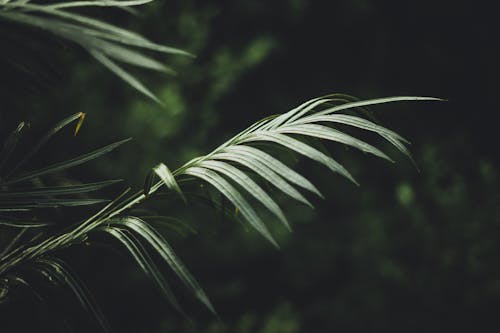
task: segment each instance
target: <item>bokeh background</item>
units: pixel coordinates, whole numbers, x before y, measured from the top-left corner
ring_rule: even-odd
[[[450,100],[445,103],[406,103],[380,106],[372,110],[377,120],[408,138],[419,170],[389,147],[384,146],[397,163],[389,164],[337,145],[330,151],[343,162],[362,185],[358,187],[316,165],[302,160],[294,165],[320,187],[327,200],[314,200],[315,211],[285,200],[281,201],[294,229],[290,234],[271,220],[270,224],[282,248],[278,251],[252,231],[197,201],[186,208],[182,203],[159,197],[145,206],[188,222],[198,233],[182,235],[166,230],[177,252],[205,288],[220,315],[217,319],[177,288],[190,320],[175,313],[127,257],[105,247],[69,250],[64,255],[94,292],[117,332],[297,333],[403,331],[407,332],[482,331],[496,326],[500,300],[500,193],[497,106],[499,68],[497,12],[488,6],[458,1],[379,1],[365,0],[331,1],[284,0],[270,1],[158,1],[143,7],[138,18],[119,12],[96,11],[98,15],[134,29],[156,41],[186,49],[197,55],[195,59],[168,56],[163,60],[179,72],[175,77],[140,71],[134,72],[166,103],[163,108],[143,97],[72,45],[56,40],[32,41],[25,55],[35,75],[2,74],[0,131],[10,131],[16,121],[30,119],[34,133],[41,132],[66,115],[81,111],[87,114],[83,128],[76,138],[67,130],[39,159],[40,165],[129,136],[135,139],[117,152],[71,172],[72,177],[83,180],[122,178],[133,187],[141,187],[149,168],[161,160],[173,169],[192,157],[204,154],[253,122],[267,115],[284,112],[311,98],[334,92],[348,93],[362,99],[398,95],[438,96]]]

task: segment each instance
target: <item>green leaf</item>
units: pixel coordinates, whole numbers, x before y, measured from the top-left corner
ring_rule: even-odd
[[[341,165],[333,159],[316,149],[302,142],[283,134],[271,133],[260,133],[258,134],[253,134],[244,140],[245,142],[260,141],[268,141],[277,143],[286,147],[296,152],[325,165],[333,171],[342,175],[356,184],[358,184],[347,170]]]
[[[292,198],[309,206],[312,208],[312,204],[299,192],[269,166],[257,159],[254,159],[249,156],[242,154],[231,152],[223,152],[212,155],[211,158],[221,160],[226,160],[238,163],[245,166],[270,183],[278,189]]]
[[[31,199],[19,199],[15,201],[11,200],[7,200],[0,202],[0,208],[23,208],[27,209],[36,208],[46,208],[69,207],[82,206],[93,205],[108,202],[110,201],[106,199],[79,199],[81,198],[73,199],[44,198],[33,198]]]
[[[397,102],[408,101],[445,101],[442,99],[431,97],[404,96],[395,96],[397,97],[392,97],[373,99],[348,103],[337,106],[320,111],[315,113],[317,115],[323,115],[330,114],[336,112],[353,108],[357,108],[367,106]]]
[[[394,146],[401,152],[409,158],[418,171],[418,167],[411,153],[404,144],[392,136],[387,135],[385,134],[381,134],[382,138],[383,137]]]
[[[185,174],[199,178],[207,182],[213,186],[227,198],[241,213],[250,224],[265,238],[271,242],[274,246],[278,247],[278,246],[268,229],[250,205],[236,189],[229,183],[215,172],[199,167],[190,167],[185,172]]]
[[[37,228],[50,226],[54,225],[53,223],[41,221],[22,220],[18,219],[9,219],[2,217],[0,217],[0,226],[4,227],[19,228]]]
[[[39,4],[22,1],[4,1],[0,5],[0,19],[7,20],[41,29],[78,44],[83,47],[100,62],[123,80],[139,91],[161,104],[149,90],[132,75],[117,65],[113,60],[119,61],[138,66],[172,74],[174,71],[168,67],[143,53],[144,49],[160,53],[193,57],[193,55],[181,49],[155,43],[134,32],[89,16],[69,11],[67,9],[82,7],[113,7],[130,11],[132,6],[137,6],[151,2],[146,0],[126,1],[71,1],[55,3]]]
[[[93,298],[90,292],[74,272],[72,272],[68,265],[59,259],[54,257],[44,257],[36,260],[36,262],[46,267],[47,268],[46,272],[55,279],[63,284],[68,286],[71,291],[78,300],[81,305],[96,321],[104,332],[110,332],[109,325],[98,305]]]
[[[260,164],[266,165],[280,175],[289,182],[297,185],[323,198],[322,194],[319,191],[311,182],[301,175],[277,159],[270,155],[258,149],[249,146],[243,145],[235,145],[226,148],[222,151],[227,152],[231,152],[235,154],[247,155],[253,159],[260,162]]]
[[[8,185],[31,179],[70,168],[77,166],[86,162],[90,161],[103,155],[110,152],[123,144],[131,140],[130,138],[128,139],[122,140],[103,147],[91,152],[74,158],[69,160],[58,163],[33,171],[22,174],[8,181],[4,182],[4,185]]]
[[[276,133],[297,134],[330,140],[354,147],[364,152],[370,153],[387,160],[393,162],[388,156],[377,148],[363,141],[334,129],[325,126],[313,124],[304,124],[300,125],[290,125],[281,127],[275,131]]]
[[[147,174],[147,175],[144,182],[143,192],[146,197],[149,195],[154,182],[156,173],[152,170]]]
[[[307,124],[317,122],[330,122],[343,124],[370,131],[376,133],[385,139],[397,148],[401,152],[413,161],[411,154],[404,144],[404,143],[409,144],[409,141],[399,135],[399,134],[384,127],[362,118],[354,116],[339,114],[334,114],[330,115],[312,115],[293,122],[296,124]]]
[[[175,71],[163,64],[150,57],[144,55],[140,53],[114,43],[95,38],[90,39],[86,38],[80,42],[88,49],[92,49],[102,53],[109,57],[124,63],[127,63],[132,65],[170,74],[175,74]]]
[[[19,9],[27,13],[42,13],[56,17],[79,23],[85,26],[93,27],[97,29],[112,33],[123,38],[139,40],[146,40],[141,35],[97,19],[65,11],[48,8],[44,5],[28,4],[20,4],[10,3],[3,6],[10,8]],[[7,12],[11,15],[15,13]]]
[[[141,82],[124,70],[114,62],[107,57],[101,52],[95,49],[90,51],[91,55],[95,58],[111,71],[131,86],[150,98],[159,104],[162,104],[154,95],[151,91],[144,86]]]
[[[324,96],[307,101],[299,106],[281,115],[267,125],[266,125],[264,129],[269,130],[277,128],[284,124],[293,122],[296,119],[298,119],[320,105],[337,100],[331,96]]]
[[[409,143],[409,141],[405,139],[395,132],[388,129],[363,118],[358,117],[349,115],[339,114],[335,114],[331,115],[312,115],[298,120],[293,123],[296,124],[305,124],[321,122],[330,122],[343,124],[370,131],[382,135],[390,136],[402,142]]]
[[[154,167],[153,170],[160,178],[167,187],[168,188],[178,193],[181,198],[185,201],[186,201],[184,196],[174,176],[170,170],[165,164],[161,163],[160,163]]]
[[[18,162],[15,167],[11,170],[7,176],[9,176],[13,174],[36,154],[47,142],[54,135],[62,129],[76,120],[82,118],[82,113],[81,112],[70,115],[59,122],[45,134],[29,152],[25,154],[21,161]]]
[[[106,181],[84,184],[72,185],[65,186],[43,187],[28,189],[17,189],[16,191],[8,192],[0,192],[0,198],[14,198],[37,197],[43,196],[62,195],[71,195],[91,192],[99,190],[105,187],[110,186],[122,181],[123,180],[110,180]]]
[[[215,313],[215,311],[207,296],[199,284],[189,272],[184,265],[176,255],[164,237],[149,225],[139,218],[133,217],[127,217],[123,218],[112,220],[112,225],[121,228],[126,228],[135,233],[146,241],[165,261],[179,278],[211,312]]]
[[[344,94],[334,93],[312,99],[305,102],[293,109],[279,116],[274,120],[262,128],[266,130],[274,129],[284,124],[293,122],[297,119],[301,119],[304,115],[310,112],[319,106],[325,104],[329,104],[333,102],[338,102],[345,103],[350,102],[350,98],[345,98],[350,96]]]
[[[330,122],[344,124],[374,132],[378,134],[389,142],[410,159],[414,164],[414,161],[411,154],[404,144],[404,143],[409,144],[409,141],[402,137],[397,133],[377,124],[362,118],[354,116],[339,114],[334,114],[330,115],[312,115],[293,122],[296,124],[307,124],[315,122]]]
[[[212,161],[208,160],[201,163],[200,166],[217,172],[225,175],[237,183],[242,187],[250,194],[260,202],[275,215],[276,215],[281,222],[290,230],[291,230],[290,226],[280,207],[276,203],[262,188],[243,172],[227,163],[219,161]]]
[[[123,7],[136,6],[146,4],[151,2],[155,0],[145,0],[123,1],[103,1],[95,0],[93,1],[73,1],[58,3],[50,5],[46,5],[45,7],[51,9],[57,9],[79,7]]]
[[[114,227],[103,227],[102,230],[117,239],[126,249],[132,256],[142,270],[157,286],[165,297],[175,309],[181,313],[184,313],[178,301],[169,285],[148,253],[137,238],[129,231]]]
[[[135,33],[115,26],[110,25],[102,21],[94,20],[88,17],[78,16],[78,20],[74,20],[76,23],[70,23],[57,18],[43,17],[30,14],[24,14],[12,11],[0,11],[0,17],[43,29],[79,44],[84,40],[94,37],[109,40],[136,47],[167,54],[173,54],[193,57],[193,55],[183,50],[176,48],[154,43]],[[67,16],[68,13],[73,19],[75,14],[62,11],[57,11],[51,10],[50,13],[56,16]],[[77,23],[86,17],[87,24]],[[32,9],[35,12],[41,8]],[[46,8],[41,9],[46,10]],[[92,24],[87,23],[92,22]]]

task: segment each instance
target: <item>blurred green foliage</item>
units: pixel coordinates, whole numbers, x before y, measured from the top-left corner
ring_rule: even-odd
[[[105,250],[94,251],[90,258],[72,252],[80,271],[104,304],[103,308],[119,332],[249,332],[272,333],[355,331],[387,331],[426,332],[476,330],[495,324],[496,311],[500,305],[500,269],[497,263],[500,252],[500,202],[496,126],[486,112],[496,109],[496,89],[491,77],[498,69],[492,38],[494,28],[491,11],[449,1],[408,3],[367,1],[235,1],[158,1],[146,7],[139,18],[118,14],[114,19],[125,23],[157,41],[173,44],[197,54],[196,59],[174,58],[167,59],[179,73],[174,77],[137,73],[164,102],[165,108],[150,102],[76,50],[67,48],[56,64],[59,79],[33,92],[23,92],[27,98],[8,104],[15,111],[4,112],[2,130],[25,116],[40,128],[71,112],[86,111],[87,118],[79,136],[46,153],[46,159],[132,135],[133,143],[76,174],[77,178],[121,177],[140,187],[148,170],[159,160],[172,167],[207,151],[252,122],[267,115],[284,112],[308,98],[331,92],[345,92],[362,97],[411,94],[451,98],[447,105],[398,105],[374,112],[378,120],[413,141],[412,150],[420,172],[395,154],[397,165],[388,166],[337,146],[331,147],[331,153],[343,161],[362,185],[358,188],[310,163],[301,162],[296,165],[314,180],[327,199],[314,201],[315,211],[281,200],[295,230],[289,235],[276,224],[275,229],[282,251],[276,252],[255,233],[199,204],[188,210],[180,202],[157,199],[147,205],[165,214],[189,221],[199,232],[186,237],[171,235],[175,248],[205,287],[221,317],[219,321],[185,300],[193,321],[178,317],[126,261]],[[86,270],[90,262],[103,270],[97,274]],[[115,264],[104,265],[110,256]]]

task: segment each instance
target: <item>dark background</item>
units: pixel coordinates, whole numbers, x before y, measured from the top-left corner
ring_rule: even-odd
[[[245,1],[159,1],[143,7],[139,18],[97,11],[99,15],[136,30],[156,41],[195,52],[196,59],[169,57],[164,60],[179,72],[175,77],[135,71],[167,106],[161,109],[94,62],[84,52],[61,40],[35,38],[29,41],[26,63],[36,75],[26,77],[5,69],[2,78],[0,131],[10,131],[18,120],[31,120],[33,137],[67,114],[82,111],[88,114],[81,132],[75,139],[68,130],[35,162],[41,165],[125,137],[134,136],[133,142],[112,154],[72,172],[69,176],[81,179],[125,178],[132,186],[141,186],[148,169],[159,160],[174,168],[193,157],[205,153],[261,117],[286,111],[306,100],[332,92],[348,93],[363,99],[397,95],[433,96],[448,99],[448,103],[404,103],[375,107],[374,114],[381,123],[408,138],[419,170],[389,147],[380,143],[398,163],[392,165],[334,145],[331,150],[351,171],[362,186],[356,187],[313,163],[301,162],[295,166],[317,184],[327,200],[315,200],[314,212],[290,201],[281,201],[294,229],[291,234],[270,223],[282,248],[279,252],[252,231],[195,202],[188,207],[158,198],[147,204],[166,215],[182,218],[198,230],[197,234],[185,237],[168,234],[176,250],[207,291],[220,315],[217,320],[177,287],[191,320],[175,314],[126,256],[121,256],[108,248],[73,249],[63,254],[92,289],[117,332],[260,332],[267,333],[371,331],[431,332],[498,329],[497,317],[500,306],[500,238],[497,100],[499,68],[497,12],[487,4],[453,1]]]

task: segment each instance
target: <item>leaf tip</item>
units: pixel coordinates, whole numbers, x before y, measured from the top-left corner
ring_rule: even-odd
[[[86,114],[87,113],[81,112],[80,111],[78,118],[78,122],[75,128],[74,136],[77,136],[85,118]]]

